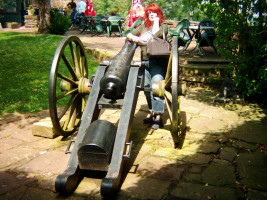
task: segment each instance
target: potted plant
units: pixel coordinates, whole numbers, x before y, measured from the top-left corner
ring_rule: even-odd
[[[29,16],[33,16],[35,11],[35,10],[32,5],[29,5],[28,10],[28,14]]]

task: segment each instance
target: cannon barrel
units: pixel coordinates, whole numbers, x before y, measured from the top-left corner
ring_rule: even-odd
[[[125,91],[129,71],[130,67],[137,45],[136,43],[126,40],[125,44],[121,50],[115,57],[112,61],[105,74],[102,78],[100,82],[100,88],[103,93],[109,98],[111,99],[115,99],[121,97]]]

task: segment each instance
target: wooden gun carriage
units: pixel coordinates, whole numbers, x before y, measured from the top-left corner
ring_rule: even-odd
[[[57,49],[54,56],[51,68],[49,84],[49,97],[50,113],[53,126],[56,132],[65,137],[74,135],[75,139],[71,139],[67,149],[65,153],[70,153],[70,147],[74,143],[66,170],[61,174],[57,176],[55,183],[55,190],[61,194],[69,194],[74,191],[83,177],[85,171],[90,174],[96,171],[104,172],[104,177],[101,184],[101,196],[114,196],[120,189],[123,166],[123,161],[130,157],[132,143],[129,140],[134,114],[139,92],[146,89],[152,90],[154,95],[158,95],[165,99],[166,105],[171,122],[171,133],[174,143],[174,147],[178,146],[181,139],[181,125],[179,105],[179,95],[184,95],[184,90],[181,89],[178,77],[178,65],[177,36],[173,36],[172,47],[172,51],[169,60],[165,80],[153,85],[152,88],[144,88],[144,63],[140,62],[132,62],[134,54],[137,44],[126,40],[125,44],[119,54],[111,61],[105,61],[99,65],[95,75],[88,79],[88,70],[85,52],[83,45],[79,38],[75,36],[67,36],[62,40]],[[121,109],[120,119],[117,126],[106,120],[99,120],[100,111],[106,108]]]

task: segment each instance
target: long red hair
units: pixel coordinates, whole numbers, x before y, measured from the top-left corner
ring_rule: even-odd
[[[153,24],[153,22],[149,20],[149,14],[150,12],[154,12],[157,13],[157,17],[159,17],[160,21],[159,19],[159,24],[160,26],[163,21],[164,23],[164,18],[163,13],[161,9],[156,3],[151,3],[153,4],[150,4],[146,6],[144,12],[145,10],[144,19],[144,24],[146,28],[150,28]]]

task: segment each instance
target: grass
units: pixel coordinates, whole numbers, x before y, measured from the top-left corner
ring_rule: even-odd
[[[48,109],[48,85],[51,63],[56,49],[63,37],[54,35],[39,35],[27,33],[7,32],[0,32],[0,115],[7,113],[19,112],[20,113],[35,113],[42,110]],[[87,57],[89,69],[89,75],[94,74],[99,63],[93,61],[92,57],[88,55]]]

